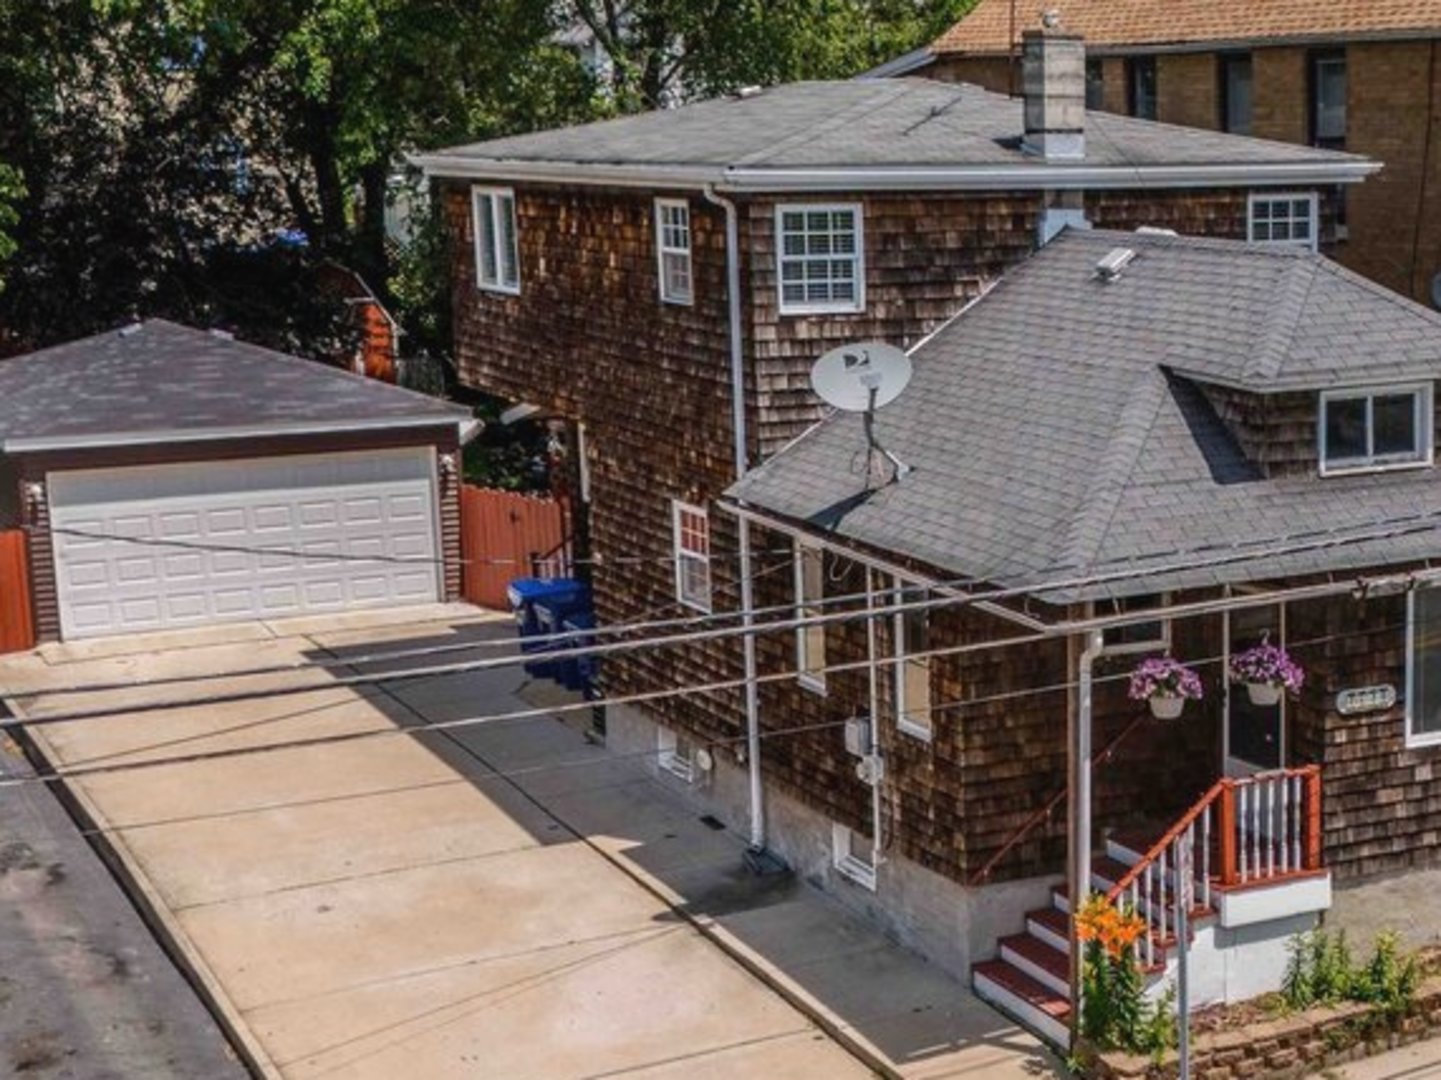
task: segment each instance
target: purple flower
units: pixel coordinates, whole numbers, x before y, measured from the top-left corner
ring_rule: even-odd
[[[1305,680],[1304,670],[1294,662],[1285,649],[1263,642],[1230,658],[1230,676],[1236,682],[1266,684],[1281,688],[1293,693],[1299,691]]]
[[[1134,700],[1149,700],[1156,697],[1199,699],[1203,696],[1203,686],[1200,678],[1194,670],[1167,655],[1144,659],[1131,674],[1129,684],[1129,697]]]

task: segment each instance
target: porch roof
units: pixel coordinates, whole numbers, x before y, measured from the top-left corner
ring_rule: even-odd
[[[730,489],[744,503],[831,534],[930,564],[947,574],[1012,587],[1038,586],[1037,595],[1059,602],[1412,562],[1441,554],[1441,532],[1420,518],[1441,512],[1441,487],[1433,469],[1324,478],[1310,474],[1266,479],[1244,453],[1201,389],[1201,381],[1225,382],[1259,392],[1441,376],[1441,318],[1314,255],[1231,242],[1101,231],[1065,233],[1001,281],[984,299],[913,352],[915,376],[905,395],[876,414],[877,441],[915,470],[895,483],[868,483],[863,425],[858,415],[834,414]],[[1099,257],[1122,245],[1139,253],[1116,281],[1101,281],[1094,270]],[[1164,573],[1083,586],[1049,587],[1059,580],[1166,568]],[[1382,520],[1398,519],[1395,535],[1362,543],[1327,543],[1370,531]],[[1269,548],[1315,542],[1311,551],[1266,555]]]

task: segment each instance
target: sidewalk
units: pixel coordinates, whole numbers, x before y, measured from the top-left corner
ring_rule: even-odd
[[[1441,1038],[1433,1038],[1343,1066],[1323,1071],[1322,1076],[1334,1077],[1338,1080],[1441,1080]]]

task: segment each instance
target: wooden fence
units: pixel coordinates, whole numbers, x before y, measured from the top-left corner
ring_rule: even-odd
[[[500,610],[508,607],[506,588],[516,578],[534,576],[566,576],[572,571],[567,507],[562,500],[464,485],[461,490],[461,548],[463,563],[463,595],[468,602]]]
[[[35,641],[32,617],[26,535],[21,529],[0,531],[0,653],[28,650],[34,647]]]

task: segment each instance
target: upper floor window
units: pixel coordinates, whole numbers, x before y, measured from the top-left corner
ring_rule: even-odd
[[[693,292],[689,204],[686,200],[656,199],[655,204],[655,221],[661,301],[668,303],[689,305],[693,302]]]
[[[707,511],[703,508],[678,501],[672,501],[676,592],[677,598],[684,605],[709,613],[712,608],[712,585],[710,555],[710,531]]]
[[[1345,54],[1328,52],[1313,55],[1311,59],[1310,80],[1310,114],[1312,141],[1318,147],[1339,148],[1345,144],[1346,130],[1347,80]]]
[[[1361,470],[1369,470],[1431,464],[1433,456],[1432,390],[1429,384],[1364,390],[1325,391],[1321,394],[1319,433],[1320,472],[1325,475]]]
[[[796,613],[798,618],[805,619],[813,618],[823,613],[824,580],[824,554],[820,547],[797,540],[794,553],[795,571]],[[826,625],[821,624],[798,627],[796,633],[798,680],[803,687],[821,692],[825,690],[826,648]]]
[[[899,731],[930,741],[933,735],[931,681],[930,633],[929,611],[924,609],[894,612],[894,682],[895,714]],[[929,596],[925,591],[907,587],[898,579],[892,601],[898,605],[923,601]]]
[[[477,286],[483,289],[513,294],[520,293],[518,244],[515,194],[509,189],[475,187],[472,192],[476,273]]]
[[[1100,110],[1104,108],[1104,64],[1101,58],[1092,57],[1086,60],[1085,73],[1085,107],[1089,110]]]
[[[778,206],[776,213],[777,251],[780,308],[781,314],[803,314],[862,311],[864,306],[864,268],[861,206],[857,204],[787,204]]]
[[[1405,722],[1407,746],[1441,745],[1441,587],[1430,586],[1414,589],[1407,597],[1407,649]]]
[[[1157,618],[1103,629],[1103,653],[1107,655],[1119,655],[1143,652],[1164,652],[1171,648],[1171,624],[1169,619]],[[1140,613],[1165,607],[1169,599],[1167,594],[1128,597],[1094,605],[1094,615],[1101,616]]]
[[[1248,201],[1248,240],[1252,242],[1300,245],[1316,251],[1318,236],[1318,197],[1314,192],[1304,193],[1252,194]]]
[[[1148,120],[1157,120],[1158,109],[1156,57],[1152,56],[1130,57],[1126,61],[1127,95],[1128,112],[1135,117]]]
[[[1245,135],[1251,134],[1254,103],[1252,57],[1250,53],[1224,54],[1220,59],[1221,116],[1223,131]]]

